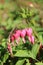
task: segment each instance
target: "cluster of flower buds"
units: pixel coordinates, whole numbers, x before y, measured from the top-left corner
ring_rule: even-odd
[[[13,42],[14,42],[15,39],[17,44],[18,44],[20,40],[21,37],[22,39],[22,40],[25,44],[26,42],[25,37],[27,36],[29,41],[30,41],[33,45],[35,40],[33,35],[31,34],[33,33],[32,28],[25,28],[27,29],[20,30],[16,30],[15,33],[14,32],[10,38],[10,41]]]

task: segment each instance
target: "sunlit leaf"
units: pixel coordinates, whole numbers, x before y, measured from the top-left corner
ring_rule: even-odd
[[[18,50],[14,55],[14,56],[19,57],[29,57],[29,55],[27,51],[25,50]]]
[[[26,59],[21,59],[23,60],[18,60],[16,64],[14,65],[23,65],[25,60]]]
[[[39,51],[39,49],[40,45],[36,43],[37,44],[34,44],[30,53],[30,57],[34,59],[36,59],[37,54]]]
[[[43,65],[43,63],[41,62],[38,62],[34,64],[38,65]]]
[[[27,61],[26,65],[31,65],[28,59],[26,59],[26,63]]]

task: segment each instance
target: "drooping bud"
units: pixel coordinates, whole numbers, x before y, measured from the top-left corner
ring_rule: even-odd
[[[34,36],[31,36],[31,41],[33,45],[35,40],[34,37]]]
[[[10,53],[11,55],[12,53],[12,48],[10,43],[8,43],[7,46],[7,48]]]
[[[40,49],[42,49],[43,47],[42,43],[40,43]]]
[[[10,38],[11,42],[15,41],[14,40],[14,38],[13,34]]]

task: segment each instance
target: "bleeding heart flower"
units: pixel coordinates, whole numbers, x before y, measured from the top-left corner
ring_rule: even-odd
[[[20,35],[17,33],[16,33],[13,35],[15,39],[17,44],[19,43],[20,39]]]
[[[14,40],[14,38],[13,34],[10,38],[11,42],[15,41]]]
[[[31,36],[32,34],[32,28],[30,28],[26,30],[26,32],[27,36]]]
[[[31,36],[31,41],[33,45],[35,40],[34,37],[34,36]]]
[[[20,37],[18,33],[16,33],[12,35],[15,37],[13,38],[18,39]]]
[[[17,45],[18,44],[20,40],[20,36],[21,37],[23,42],[25,43],[26,42],[25,37],[27,33],[28,39],[29,41],[34,44],[34,36],[32,36],[32,28],[29,28],[29,29],[17,30],[15,32],[11,37],[11,41],[13,42],[12,44],[14,45],[14,40],[16,40]]]
[[[12,54],[12,50],[11,45],[9,42],[7,45],[7,48],[10,53],[11,54]]]
[[[25,38],[22,38],[23,43],[27,43],[26,42]]]
[[[10,38],[10,39],[12,46],[15,46],[14,42],[15,38],[14,35],[16,34],[13,34]]]
[[[20,35],[21,34],[21,30],[17,30],[16,33]]]
[[[21,36],[20,34],[21,37],[25,37],[26,33],[26,30],[24,28],[21,32]]]
[[[34,40],[35,42],[34,37],[35,36],[30,35],[32,36],[28,36],[28,40],[33,44],[34,44]]]
[[[26,29],[24,29],[21,31],[21,35],[20,35],[24,43],[26,42],[25,39],[26,33]]]
[[[31,43],[31,37],[28,36],[28,39]]]

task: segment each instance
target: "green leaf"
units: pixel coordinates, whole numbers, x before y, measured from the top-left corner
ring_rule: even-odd
[[[34,44],[30,53],[30,57],[34,59],[36,59],[37,54],[39,50],[40,45],[38,44]]]
[[[36,27],[36,31],[43,32],[43,28],[42,27],[38,27],[37,29]]]
[[[8,52],[6,52],[2,58],[2,62],[5,63],[9,56]]]
[[[43,65],[43,63],[41,62],[38,62],[34,64],[38,65]]]
[[[39,35],[39,39],[41,44],[43,45],[43,40],[42,35]]]
[[[26,59],[26,63],[27,61],[26,65],[30,65],[29,61],[30,60]]]
[[[6,33],[4,31],[4,30],[0,30],[0,34]]]
[[[18,60],[16,64],[14,65],[23,65],[25,60],[25,59],[21,60]]]
[[[0,62],[0,65],[3,65],[3,62]]]
[[[29,61],[28,63],[27,61],[26,65],[30,65]]]
[[[6,39],[3,39],[2,41],[2,45],[5,49],[6,47]]]
[[[29,57],[29,55],[27,51],[25,50],[18,50],[14,56],[19,57]]]
[[[20,15],[24,18],[26,18],[26,14],[24,13],[20,13]]]
[[[39,19],[39,15],[36,15],[33,19],[38,22],[39,22],[40,18]]]
[[[21,6],[21,10],[24,14],[25,13],[25,9],[22,7]]]

